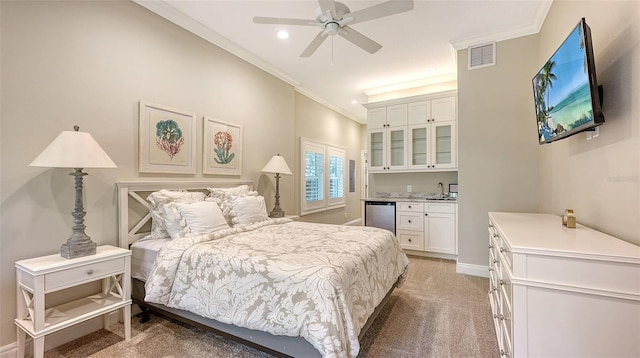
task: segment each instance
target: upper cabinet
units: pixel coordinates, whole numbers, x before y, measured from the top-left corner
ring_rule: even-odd
[[[364,105],[368,108],[368,138],[369,172],[405,172],[451,170],[457,170],[457,127],[457,110],[455,93],[449,92],[440,95],[419,96]]]

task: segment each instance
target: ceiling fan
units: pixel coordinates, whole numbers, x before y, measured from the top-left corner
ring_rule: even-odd
[[[351,25],[375,19],[408,11],[413,9],[414,4],[413,0],[397,0],[389,1],[360,10],[351,12],[349,8],[342,3],[331,0],[318,0],[320,6],[315,10],[315,20],[265,17],[254,17],[253,22],[260,24],[275,24],[309,26],[317,26],[322,29],[301,54],[300,57],[309,57],[316,51],[326,38],[337,34],[359,47],[372,54],[381,49],[381,45],[347,25]]]

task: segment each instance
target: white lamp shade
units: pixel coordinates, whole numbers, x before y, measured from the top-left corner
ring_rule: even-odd
[[[287,164],[284,158],[278,155],[272,157],[268,163],[266,164],[262,170],[263,173],[277,173],[285,175],[293,175]]]
[[[116,165],[89,133],[76,131],[63,131],[29,164],[33,167],[66,168],[117,168]]]

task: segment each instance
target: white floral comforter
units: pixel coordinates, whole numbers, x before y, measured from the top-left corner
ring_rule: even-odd
[[[370,315],[399,278],[404,277],[409,262],[396,239],[389,231],[374,228],[292,222],[288,219],[271,219],[264,222],[220,231],[210,234],[174,240],[159,253],[146,284],[146,301],[186,310],[225,323],[268,332],[275,335],[300,336],[309,342],[325,357],[356,357],[359,351],[358,335]]]

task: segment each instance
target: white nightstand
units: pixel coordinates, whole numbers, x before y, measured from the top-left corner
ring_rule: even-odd
[[[99,246],[96,254],[72,259],[66,259],[57,254],[19,261],[15,263],[17,279],[17,317],[15,321],[17,328],[17,341],[18,357],[24,357],[26,333],[33,337],[35,357],[42,357],[44,353],[44,340],[46,335],[90,319],[122,308],[124,326],[125,340],[129,340],[131,333],[131,288],[130,273],[131,251],[113,246]],[[102,279],[102,292],[45,310],[45,294],[91,282]],[[103,316],[105,329],[108,328],[108,316]]]

